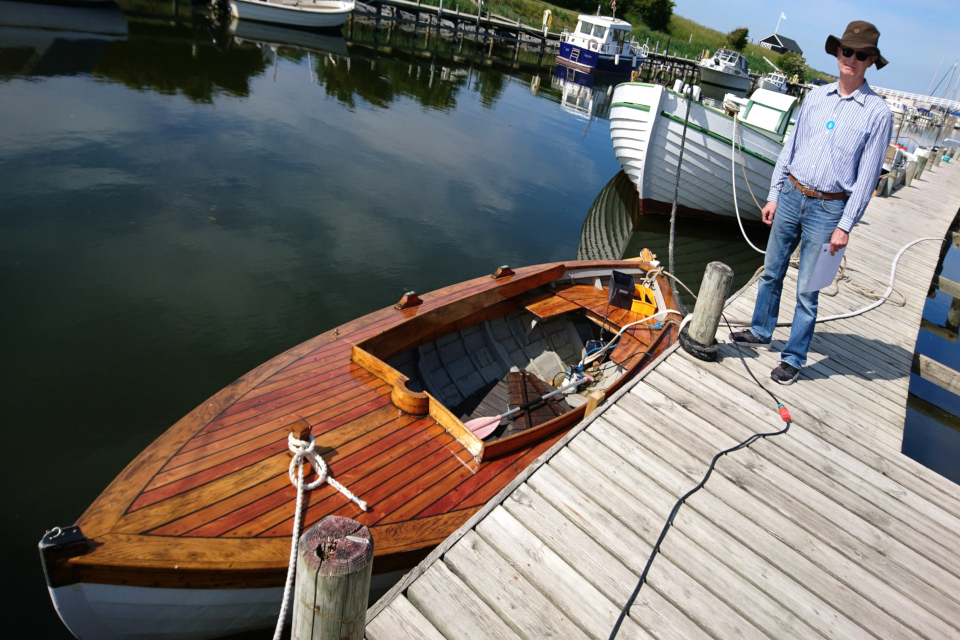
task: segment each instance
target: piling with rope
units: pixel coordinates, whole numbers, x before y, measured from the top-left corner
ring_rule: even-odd
[[[679,340],[684,350],[700,360],[709,361],[716,360],[718,348],[716,334],[724,306],[734,275],[733,269],[723,263],[715,261],[708,264],[705,271],[691,321],[680,331]]]
[[[304,554],[299,550],[302,540],[300,533],[305,492],[311,491],[324,483],[328,483],[365,512],[368,504],[331,477],[327,465],[315,449],[315,440],[311,433],[311,426],[302,419],[289,426],[288,444],[291,460],[288,470],[288,476],[296,491],[296,497],[290,555],[278,619],[272,640],[281,640],[283,629],[288,618],[289,606],[296,576],[297,593],[301,593],[299,579],[296,575],[301,564],[300,557]],[[355,636],[325,635],[327,636],[307,635],[298,637],[351,639]],[[311,483],[305,480],[308,470],[312,470],[317,476]],[[314,548],[314,554],[320,559],[320,554]],[[359,530],[361,525],[357,524],[353,531]],[[370,552],[372,560],[372,538],[370,544]],[[295,618],[294,623],[295,629],[297,623]],[[360,632],[362,637],[363,623]],[[310,624],[311,629],[316,625]]]
[[[730,285],[733,281],[733,269],[720,262],[711,262],[703,273],[703,281],[700,285],[700,290],[690,323],[684,326],[680,331],[680,344],[686,352],[698,359],[710,362],[717,359],[717,328],[720,324],[720,315],[723,311],[723,306],[730,291]]]

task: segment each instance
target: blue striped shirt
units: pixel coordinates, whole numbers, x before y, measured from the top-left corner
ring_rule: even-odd
[[[780,154],[772,178],[768,201],[777,202],[785,179],[790,173],[803,185],[825,193],[845,192],[848,197],[843,215],[837,227],[848,233],[861,218],[878,181],[887,147],[891,137],[893,121],[892,113],[883,99],[865,83],[845,99],[839,94],[838,83],[824,85],[811,91],[804,100],[793,131]]]

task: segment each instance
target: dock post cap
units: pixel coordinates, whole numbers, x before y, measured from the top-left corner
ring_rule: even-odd
[[[372,574],[374,542],[368,528],[352,519],[338,516],[326,516],[300,536],[297,547],[297,569],[291,640],[362,640],[365,628],[369,588]]]

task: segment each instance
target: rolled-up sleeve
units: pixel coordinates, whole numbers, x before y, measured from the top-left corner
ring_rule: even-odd
[[[870,132],[859,161],[856,181],[847,201],[843,215],[838,225],[841,230],[849,233],[857,222],[861,219],[868,203],[877,185],[886,151],[891,137],[893,121],[892,112],[887,113],[874,119]]]

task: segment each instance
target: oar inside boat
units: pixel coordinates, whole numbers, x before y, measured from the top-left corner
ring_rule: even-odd
[[[465,423],[465,426],[473,432],[478,438],[482,439],[490,435],[497,427],[502,419],[535,405],[549,398],[587,382],[593,382],[593,378],[585,374],[582,378],[564,385],[549,393],[522,404],[504,413],[497,416],[476,418]]]

